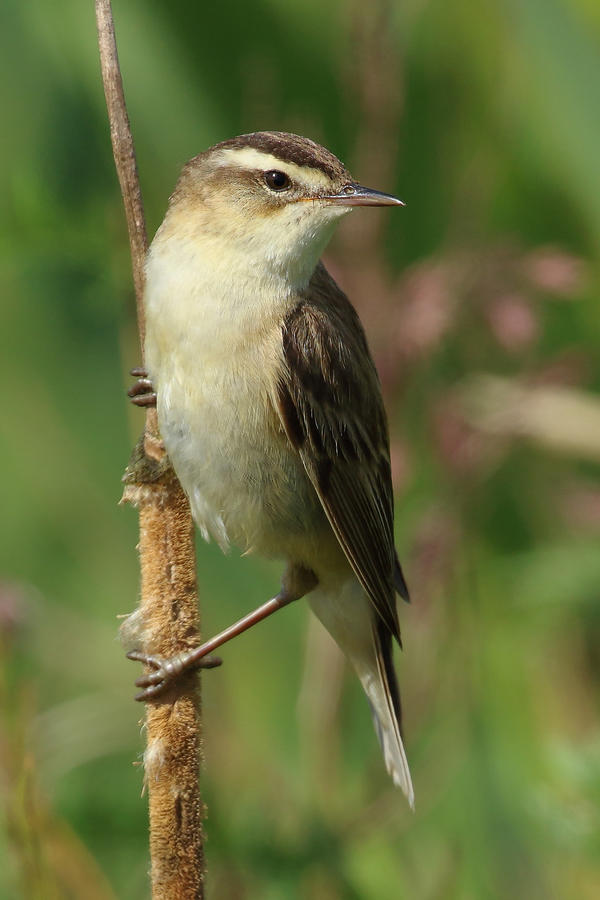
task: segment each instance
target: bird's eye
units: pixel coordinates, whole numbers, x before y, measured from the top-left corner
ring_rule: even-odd
[[[264,181],[269,188],[274,191],[282,191],[288,189],[291,183],[289,177],[284,172],[276,170],[265,172],[264,177]]]

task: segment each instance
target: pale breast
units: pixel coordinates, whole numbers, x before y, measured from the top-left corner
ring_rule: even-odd
[[[206,540],[211,535],[224,550],[231,542],[244,550],[254,550],[266,556],[295,556],[295,545],[304,543],[327,527],[321,505],[300,461],[284,433],[272,400],[281,358],[281,313],[275,309],[268,315],[252,316],[251,312],[224,317],[212,298],[195,296],[194,310],[188,308],[187,322],[179,314],[183,306],[167,307],[163,291],[147,300],[147,366],[158,396],[157,406],[161,434],[177,474],[189,498],[195,520]]]
[[[242,360],[237,359],[234,365],[199,362],[195,373],[186,379],[183,368],[173,377],[160,376],[158,386],[158,409],[161,432],[175,469],[189,497],[195,519],[205,537],[210,535],[225,549],[231,541],[245,550],[255,550],[266,555],[288,555],[290,543],[324,518],[319,502],[299,459],[288,443],[271,402],[269,377],[264,359],[252,348]]]

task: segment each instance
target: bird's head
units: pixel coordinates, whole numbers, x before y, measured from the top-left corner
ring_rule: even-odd
[[[308,279],[332,233],[337,220],[356,206],[402,206],[402,201],[395,197],[363,186],[355,182],[343,164],[329,151],[307,138],[280,132],[258,132],[224,141],[192,159],[184,168],[171,199],[169,214],[177,220],[180,230],[184,219],[189,230],[211,242],[215,252],[236,254],[236,261],[256,266],[264,266],[297,282]]]

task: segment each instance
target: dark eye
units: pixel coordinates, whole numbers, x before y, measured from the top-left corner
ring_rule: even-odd
[[[288,176],[284,172],[276,170],[265,172],[264,179],[266,184],[272,191],[283,191],[290,187],[291,182]]]

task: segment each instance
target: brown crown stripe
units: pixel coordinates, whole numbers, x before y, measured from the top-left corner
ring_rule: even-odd
[[[287,162],[320,170],[333,179],[349,176],[344,166],[336,156],[310,139],[297,135],[280,132],[257,132],[232,138],[216,145],[208,152],[221,149],[240,149],[248,147],[270,154],[283,162]]]

